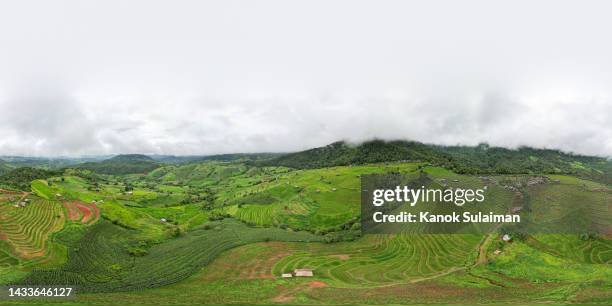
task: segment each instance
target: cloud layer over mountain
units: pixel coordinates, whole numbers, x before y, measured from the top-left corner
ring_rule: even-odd
[[[242,1],[76,1],[17,1],[0,3],[0,155],[64,155],[126,153],[197,154],[299,150],[341,140],[361,141],[372,138],[405,139],[444,144],[476,144],[481,142],[510,147],[524,145],[553,148],[580,153],[612,156],[612,41],[608,39],[612,21],[607,15],[612,8],[610,2],[517,1],[504,3],[489,1]]]

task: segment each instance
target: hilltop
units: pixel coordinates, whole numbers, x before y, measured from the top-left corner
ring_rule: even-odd
[[[122,155],[118,155],[106,160],[106,161],[123,162],[144,161],[154,161],[154,159],[146,155],[140,154],[120,154]]]
[[[138,154],[127,154],[125,155],[118,155],[109,159],[98,162],[90,162],[81,164],[75,167],[75,168],[93,171],[99,174],[119,175],[130,174],[142,174],[147,173],[161,166],[159,163],[149,156]]]
[[[225,162],[243,160],[249,160],[254,161],[261,160],[265,160],[278,157],[284,154],[280,153],[231,153],[229,154],[203,155],[184,156],[166,155],[153,155],[150,157],[159,162],[177,164],[182,163],[186,163],[206,161],[223,161]]]

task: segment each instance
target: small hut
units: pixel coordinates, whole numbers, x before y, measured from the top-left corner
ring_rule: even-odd
[[[311,269],[295,269],[294,271],[294,275],[297,277],[313,277],[313,270]]]

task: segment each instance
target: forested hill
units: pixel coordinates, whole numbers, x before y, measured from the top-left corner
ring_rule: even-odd
[[[155,155],[151,157],[158,162],[169,163],[174,163],[174,164],[195,162],[208,161],[220,161],[225,162],[243,160],[248,160],[252,161],[263,160],[274,158],[283,155],[282,153],[236,153],[232,154],[221,154],[213,155],[191,156],[184,156],[162,155]]]
[[[450,157],[440,153],[430,146],[417,142],[395,141],[388,142],[375,140],[367,142],[357,146],[350,145],[344,142],[336,142],[329,145],[300,152],[287,154],[262,163],[270,165],[281,166],[285,166],[295,168],[319,168],[332,166],[396,161],[403,160],[418,161],[435,159],[436,162],[443,163],[449,160]]]
[[[0,175],[0,187],[8,187],[22,190],[26,191],[30,190],[30,185],[33,180],[40,179],[44,179],[61,174],[56,171],[52,171],[48,170],[29,167],[21,167]]]
[[[162,165],[146,155],[134,154],[129,154],[127,155],[119,155],[109,159],[99,162],[92,162],[80,164],[76,168],[88,170],[101,174],[119,175],[128,174],[147,173],[161,166]]]
[[[0,175],[1,175],[12,170],[13,168],[6,162],[2,160],[0,160]]]
[[[146,155],[138,154],[121,154],[123,155],[118,155],[111,158],[105,161],[122,162],[145,161],[149,162],[153,162],[155,160],[154,159]]]
[[[539,149],[524,147],[515,150],[489,146],[485,144],[473,147],[465,146],[442,146],[425,144],[411,141],[390,141],[375,140],[356,145],[351,145],[344,142],[337,142],[327,146],[289,154],[263,162],[260,164],[298,168],[315,168],[344,165],[396,161],[404,160],[429,162],[434,165],[441,166],[462,174],[485,174],[489,173],[504,174],[537,173],[557,173],[574,174],[610,183],[612,171],[612,162],[604,158],[569,154],[557,150]]]

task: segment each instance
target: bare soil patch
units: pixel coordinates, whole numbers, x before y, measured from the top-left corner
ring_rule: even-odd
[[[333,254],[335,255],[330,255],[330,257],[334,257],[344,261],[344,260],[348,260],[350,257],[350,255],[346,254]]]

